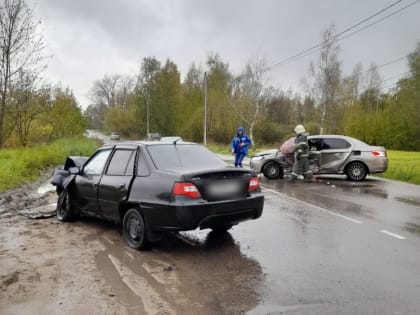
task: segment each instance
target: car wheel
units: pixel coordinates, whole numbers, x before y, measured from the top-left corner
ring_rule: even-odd
[[[138,209],[129,209],[125,214],[123,218],[122,228],[123,230],[123,235],[129,247],[139,250],[144,249],[147,244],[146,235],[146,227],[145,222],[143,218]]]
[[[368,172],[366,167],[363,163],[359,162],[352,162],[346,167],[346,171],[345,172],[349,179],[355,181],[360,181],[364,180],[367,175]]]
[[[281,166],[277,163],[272,161],[266,164],[263,169],[263,173],[266,178],[271,179],[283,178],[283,170]]]
[[[211,229],[215,232],[225,232],[232,228],[232,225],[225,225],[223,226],[211,227]]]
[[[58,199],[56,212],[56,216],[59,221],[66,222],[71,220],[75,218],[74,209],[74,204],[68,191],[66,190],[62,190],[64,191],[61,191]]]

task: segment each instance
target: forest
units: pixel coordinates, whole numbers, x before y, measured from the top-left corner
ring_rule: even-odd
[[[307,76],[301,80],[304,88],[299,92],[281,90],[267,83],[267,73],[270,69],[262,58],[253,58],[246,64],[241,73],[236,74],[231,71],[228,63],[217,54],[210,54],[204,66],[193,62],[184,78],[172,60],[161,61],[152,56],[143,58],[139,72],[130,76],[119,74],[107,75],[95,81],[90,92],[91,104],[84,113],[90,128],[118,132],[127,137],[141,139],[147,138],[148,132],[157,132],[164,136],[177,135],[194,142],[203,142],[204,98],[207,104],[207,142],[219,144],[228,143],[238,126],[244,126],[252,138],[254,145],[260,146],[277,144],[291,136],[295,124],[303,124],[311,134],[343,134],[355,137],[372,145],[383,145],[390,149],[415,151],[420,149],[420,100],[420,42],[417,48],[406,56],[409,71],[390,89],[384,90],[384,82],[379,73],[379,66],[372,64],[365,70],[360,63],[355,65],[351,76],[344,76],[340,59],[340,46],[334,41],[335,29],[333,25],[322,34],[323,43],[318,59],[310,63]]]
[[[385,89],[379,70],[381,66],[373,63],[366,68],[361,63],[355,64],[351,75],[344,75],[336,29],[333,24],[322,33],[319,53],[308,66],[308,72],[302,79],[300,91],[283,90],[271,84],[268,78],[272,67],[261,57],[250,58],[238,74],[230,69],[229,63],[216,53],[209,54],[204,64],[193,61],[185,74],[181,74],[176,63],[170,59],[160,60],[153,56],[140,57],[139,73],[125,74],[108,74],[97,79],[90,88],[90,104],[86,109],[80,106],[70,87],[64,87],[56,83],[47,82],[41,77],[50,57],[44,54],[45,45],[32,11],[23,0],[9,0],[0,9],[1,52],[3,56],[0,60],[0,148],[6,147],[10,148],[32,146],[70,136],[82,135],[87,128],[119,133],[129,139],[146,139],[149,133],[159,133],[163,136],[180,136],[186,140],[203,143],[204,129],[204,104],[206,100],[206,139],[209,144],[227,144],[238,127],[243,126],[251,137],[254,145],[258,147],[277,144],[290,137],[295,124],[303,124],[311,134],[343,134],[355,137],[373,145],[382,145],[389,149],[413,151],[420,151],[420,43],[405,57],[409,70],[389,89]]]

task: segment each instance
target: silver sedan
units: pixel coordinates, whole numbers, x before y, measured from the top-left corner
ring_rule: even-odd
[[[381,146],[371,146],[361,141],[351,137],[338,135],[314,135],[308,137],[308,144],[310,148],[309,159],[309,165],[314,174],[346,174],[350,180],[359,181],[364,180],[368,174],[385,172],[388,166],[388,162],[385,148]],[[270,179],[283,178],[284,175],[291,172],[293,164],[293,154],[289,155],[282,154],[280,150],[274,149],[265,151],[251,157],[250,164],[251,169],[264,174],[264,176]]]

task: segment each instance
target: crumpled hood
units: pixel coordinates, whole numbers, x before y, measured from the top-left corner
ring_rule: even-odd
[[[277,149],[269,149],[271,150],[266,150],[254,155],[255,156],[260,156],[271,155],[275,155],[280,151]]]

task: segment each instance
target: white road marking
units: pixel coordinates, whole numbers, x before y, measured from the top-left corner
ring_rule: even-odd
[[[263,187],[264,190],[281,196],[289,199],[303,204],[309,207],[311,207],[327,213],[331,215],[336,216],[354,223],[358,224],[362,224],[363,222],[341,214],[326,209],[309,203],[304,201],[287,195],[274,190]]]
[[[196,247],[200,245],[196,242],[187,238],[184,236],[178,233],[175,234],[175,235],[178,239],[191,246]]]
[[[124,254],[131,258],[131,260],[135,261],[133,260],[135,260],[134,256],[130,253],[126,251]]]
[[[110,254],[109,253],[108,257],[115,268],[119,274],[122,280],[132,291],[135,294],[142,300],[146,313],[150,315],[155,314],[162,314],[175,315],[176,313],[170,306],[168,302],[160,295],[146,279],[136,274],[131,270],[124,265],[118,258]]]
[[[386,230],[382,230],[379,232],[381,232],[388,235],[398,239],[402,240],[406,239],[406,237],[390,232]]]
[[[111,238],[110,240],[108,236],[104,235],[102,235],[102,238],[108,242],[108,243],[113,244],[115,243],[111,240]]]

